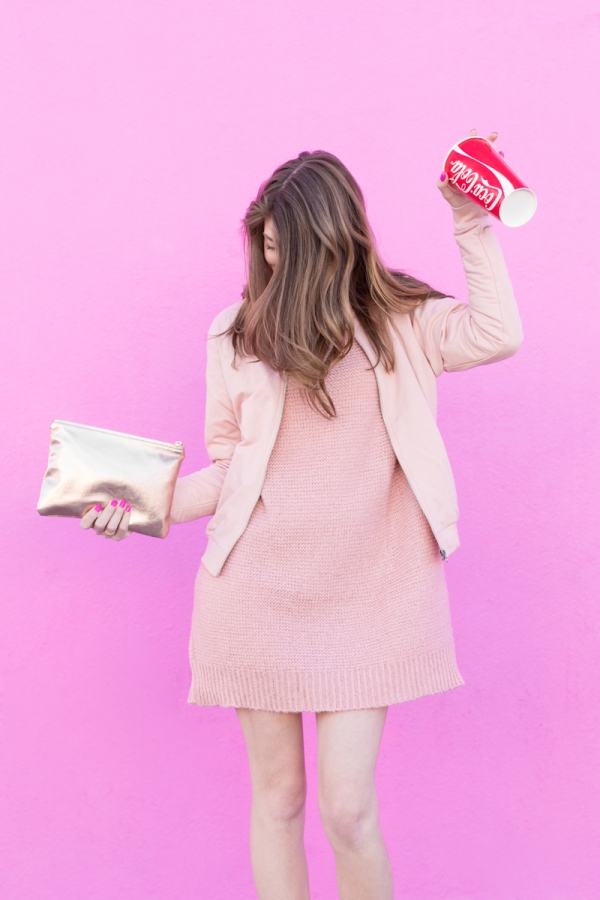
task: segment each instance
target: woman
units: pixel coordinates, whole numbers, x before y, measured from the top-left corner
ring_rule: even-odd
[[[309,892],[303,837],[306,784],[301,712],[316,712],[319,752],[319,808],[335,856],[339,891],[342,900],[389,900],[393,895],[391,867],[379,826],[374,772],[388,705],[463,685],[456,661],[442,561],[458,546],[456,496],[449,462],[435,420],[435,378],[443,371],[456,371],[512,356],[523,337],[509,278],[486,212],[449,186],[444,174],[437,186],[454,211],[455,233],[467,277],[470,304],[457,301],[404,274],[386,269],[377,253],[358,184],[335,156],[308,152],[278,168],[250,206],[245,219],[249,269],[242,301],[222,311],[210,327],[207,364],[206,442],[212,465],[178,480],[171,513],[174,524],[210,515],[208,543],[198,574],[190,643],[192,682],[188,702],[236,707],[247,745],[253,792],[250,845],[255,883],[260,900],[307,900]],[[118,540],[128,534],[129,508],[115,501],[84,515],[81,526]]]

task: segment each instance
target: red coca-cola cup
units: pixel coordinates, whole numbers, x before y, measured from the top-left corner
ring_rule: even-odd
[[[447,155],[444,164],[444,170],[448,176],[450,184],[477,203],[508,226],[515,227],[525,224],[534,215],[537,205],[537,197],[507,164],[486,138],[470,136],[456,143]]]

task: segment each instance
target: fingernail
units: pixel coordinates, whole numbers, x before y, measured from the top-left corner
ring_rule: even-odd
[[[127,512],[131,511],[131,507],[132,506],[128,505],[127,504],[125,512],[126,511]]]
[[[101,504],[97,504],[95,507],[95,511],[101,511],[103,507],[102,506]]]
[[[113,499],[111,502],[111,506],[116,507],[118,502],[116,499]]]
[[[445,172],[443,172],[440,176],[440,181],[444,182],[446,180],[446,176],[447,177]]]
[[[122,499],[119,505],[121,509],[122,508],[125,507],[126,503],[125,499]]]
[[[499,152],[498,150],[499,155],[503,157],[505,156],[504,152],[500,150]]]

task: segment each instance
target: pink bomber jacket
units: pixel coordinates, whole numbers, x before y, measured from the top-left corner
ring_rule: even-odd
[[[395,358],[394,371],[387,373],[381,363],[374,367],[382,415],[394,452],[431,527],[444,560],[459,546],[457,527],[458,512],[456,490],[449,461],[436,421],[436,378],[444,371],[459,371],[511,357],[522,343],[522,326],[502,253],[487,213],[469,200],[453,210],[455,233],[467,279],[469,304],[452,298],[428,299],[412,312],[395,314],[389,324]],[[171,511],[171,523],[180,523],[206,516],[213,516],[206,529],[208,541],[202,562],[211,574],[218,576],[232,548],[243,533],[260,495],[281,419],[288,382],[262,362],[239,359],[233,369],[233,350],[229,338],[210,337],[228,327],[241,303],[235,303],[220,312],[209,327],[207,354],[207,390],[205,438],[211,464],[199,471],[178,479]],[[355,319],[355,338],[373,364],[377,358],[360,323]]]

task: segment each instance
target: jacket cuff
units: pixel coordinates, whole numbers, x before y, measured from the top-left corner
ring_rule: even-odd
[[[464,203],[458,207],[452,207],[455,234],[459,234],[471,229],[479,224],[490,225],[492,218],[485,209],[466,197]]]

